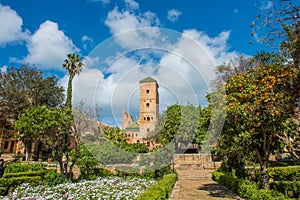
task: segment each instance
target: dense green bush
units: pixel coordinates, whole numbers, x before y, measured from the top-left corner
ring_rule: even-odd
[[[100,167],[96,167],[94,170],[95,174],[98,176],[103,176],[101,177],[105,176],[109,176],[114,175],[112,172],[104,168]]]
[[[11,173],[7,173],[3,175],[3,179],[4,178],[8,179],[7,178],[17,177],[28,176],[26,177],[39,176],[45,176],[43,175],[47,172],[44,170],[41,170],[37,171],[31,171],[25,172]]]
[[[44,165],[45,164],[39,163],[32,163],[26,164],[16,163],[12,163],[5,169],[5,173],[3,177],[4,178],[0,178],[0,195],[6,195],[7,193],[12,191],[17,187],[23,183],[27,183],[33,185],[43,184],[51,186],[64,182],[64,176],[61,175],[56,172],[56,169],[47,170]]]
[[[23,176],[21,177],[13,177],[8,179],[2,178],[0,178],[0,195],[5,196],[3,195],[7,195],[10,191],[11,192],[17,187],[23,183],[28,183],[32,185],[37,185],[42,184],[42,178],[39,176],[35,176],[29,177]]]
[[[259,189],[259,187],[257,183],[247,180],[237,178],[227,174],[225,174],[221,172],[213,172],[212,179],[231,190],[236,193],[241,197],[250,200],[282,200],[289,199],[288,197],[274,190],[269,190]]]
[[[45,164],[39,163],[34,163],[24,164],[17,162],[16,163],[12,163],[7,166],[9,167],[6,167],[5,172],[6,173],[15,173],[31,171],[35,171],[44,170],[46,169],[44,165]]]
[[[138,200],[146,200],[162,199],[160,200],[168,199],[170,198],[173,187],[177,180],[177,174],[170,174],[166,175],[160,180],[155,184],[151,186],[143,193],[138,197]]]
[[[157,169],[156,170],[153,166],[147,167],[141,167],[143,168],[136,166],[117,166],[115,170],[117,171],[117,175],[120,176],[136,176],[150,178],[158,178],[164,176],[164,175],[173,173],[173,171],[171,169],[170,165]]]
[[[300,181],[300,166],[288,166],[284,167],[274,167],[268,168],[268,172],[270,180],[270,183],[274,181],[283,181],[281,180],[290,181]],[[249,180],[257,182],[260,180],[260,170],[261,169],[252,167],[246,169],[246,176]]]
[[[271,189],[281,192],[283,194],[287,195],[287,196],[299,199],[300,195],[300,181],[275,181],[270,184]]]
[[[44,175],[43,180],[43,184],[47,186],[54,186],[62,183],[65,182],[65,176],[62,174],[58,173],[55,171],[46,171],[48,172]]]
[[[85,146],[92,155],[104,165],[115,164],[119,164],[123,163],[127,164],[132,162],[132,160],[137,156],[133,153],[131,153],[126,151],[112,143],[105,141],[103,141],[99,144],[95,144],[91,143],[91,144],[86,143]]]
[[[281,180],[290,181],[300,181],[300,166],[291,166],[287,167],[279,167],[269,168],[268,171],[269,172],[270,182],[275,181],[283,181]]]
[[[147,153],[148,151],[148,147],[144,144],[137,143],[133,144],[129,144],[125,143],[119,146],[121,147],[121,148],[126,151],[133,153]]]
[[[96,175],[95,172],[96,172],[95,170],[98,164],[98,161],[92,156],[82,156],[84,157],[80,157],[77,162],[77,166],[80,168],[80,174],[81,178],[90,179],[91,175]]]
[[[90,152],[86,146],[82,145],[80,147],[80,156],[77,161],[77,163],[76,163],[80,170],[80,177],[78,180],[83,178],[84,179],[90,179],[88,180],[96,179],[98,175],[99,176],[109,176],[113,174],[109,171],[103,168],[99,167],[99,162],[95,156]],[[75,153],[74,149],[71,153],[72,160],[73,159],[75,159]]]

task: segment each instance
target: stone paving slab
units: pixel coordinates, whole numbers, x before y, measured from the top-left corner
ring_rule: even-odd
[[[202,175],[208,172],[202,171],[187,170],[181,171],[179,169],[178,174],[179,178],[174,187],[172,193],[170,200],[223,200],[238,199],[242,199],[225,187],[212,180],[208,173],[205,179]],[[188,177],[194,177],[191,179]]]

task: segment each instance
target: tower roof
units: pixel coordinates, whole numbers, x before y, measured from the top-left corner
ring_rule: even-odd
[[[150,77],[148,77],[140,81],[140,83],[155,82],[157,83],[158,82],[154,79]]]

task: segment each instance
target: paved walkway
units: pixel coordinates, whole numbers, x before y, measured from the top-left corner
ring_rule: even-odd
[[[178,180],[174,186],[170,200],[222,200],[237,199],[241,199],[234,193],[211,179],[211,171],[203,170],[176,170],[178,174]]]

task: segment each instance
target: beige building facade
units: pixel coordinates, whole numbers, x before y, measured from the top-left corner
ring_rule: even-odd
[[[128,143],[140,143],[147,144],[150,148],[151,144],[147,139],[151,131],[153,131],[158,120],[159,114],[159,95],[158,90],[159,86],[156,80],[150,77],[147,77],[139,82],[140,84],[140,117],[134,121],[131,115],[123,109],[122,118],[122,128],[123,132],[128,138]]]

